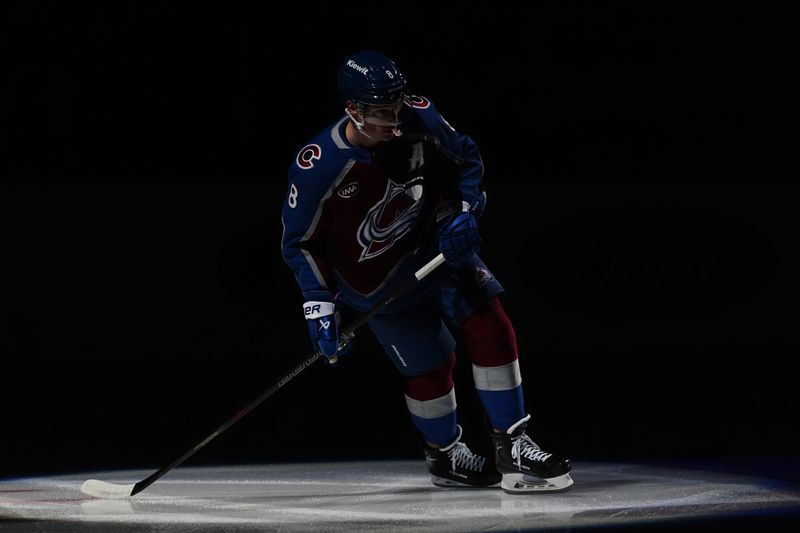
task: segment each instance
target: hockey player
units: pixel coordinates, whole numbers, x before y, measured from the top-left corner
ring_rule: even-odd
[[[565,490],[571,486],[570,461],[541,450],[525,432],[530,416],[525,411],[514,329],[498,297],[504,290],[476,253],[480,242],[476,222],[487,199],[481,188],[483,166],[476,143],[450,126],[426,97],[408,94],[406,78],[393,61],[378,52],[366,51],[346,57],[339,70],[338,87],[345,114],[298,151],[289,168],[289,184],[283,208],[283,257],[294,273],[305,300],[304,311],[313,345],[331,359],[349,348],[339,344],[339,304],[362,312],[384,298],[397,280],[404,280],[440,251],[448,263],[369,320],[369,326],[405,381],[405,397],[411,420],[421,436],[432,483],[441,486],[500,486],[510,493]],[[473,369],[474,383],[488,419],[496,457],[482,457],[465,446],[457,419],[452,371],[455,363],[453,330],[463,335]]]

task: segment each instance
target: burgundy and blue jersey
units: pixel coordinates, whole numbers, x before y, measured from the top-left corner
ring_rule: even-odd
[[[298,151],[290,167],[288,189],[282,212],[284,230],[282,242],[283,257],[293,271],[306,300],[316,299],[321,291],[342,292],[349,304],[357,308],[366,308],[379,299],[392,276],[405,268],[418,268],[426,258],[423,252],[433,250],[436,218],[446,209],[466,203],[472,205],[479,195],[483,166],[477,146],[469,137],[458,133],[445,121],[428,99],[412,95],[400,113],[402,136],[368,149],[351,145],[345,137],[346,116],[321,132]]]

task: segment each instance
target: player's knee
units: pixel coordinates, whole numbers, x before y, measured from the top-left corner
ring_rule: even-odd
[[[453,388],[453,384],[452,372],[455,365],[455,353],[452,353],[447,361],[437,369],[422,375],[408,377],[405,386],[405,394],[411,398],[418,400],[427,400],[441,397],[448,393]]]
[[[514,328],[501,303],[499,297],[494,297],[479,309],[461,325],[461,329],[464,335],[468,352],[474,364],[482,366],[498,366],[507,364],[517,359],[518,355],[516,336]]]

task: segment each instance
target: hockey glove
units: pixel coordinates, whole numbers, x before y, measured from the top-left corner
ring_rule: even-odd
[[[469,209],[465,210],[443,220],[439,226],[439,251],[443,254],[448,265],[457,267],[463,264],[466,259],[479,250],[480,238],[478,231],[476,218]]]
[[[319,351],[325,356],[325,362],[330,363],[332,359],[345,354],[350,350],[352,343],[349,342],[339,350],[339,314],[336,308],[337,306],[336,298],[328,291],[319,291],[306,294],[311,299],[303,304],[304,314],[307,321],[309,334],[314,352]]]

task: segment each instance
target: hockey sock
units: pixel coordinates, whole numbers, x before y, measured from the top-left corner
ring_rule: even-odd
[[[462,324],[461,328],[473,366],[473,377],[478,394],[494,428],[505,430],[526,415],[519,367],[516,337],[513,325],[504,310],[498,297],[494,297],[478,310]]]
[[[449,361],[434,371],[422,375],[409,377],[406,382],[405,389],[405,398],[412,422],[427,442],[441,446],[445,446],[453,441],[457,435],[456,416],[456,400],[452,377],[452,370],[455,364],[455,354],[452,353]]]

